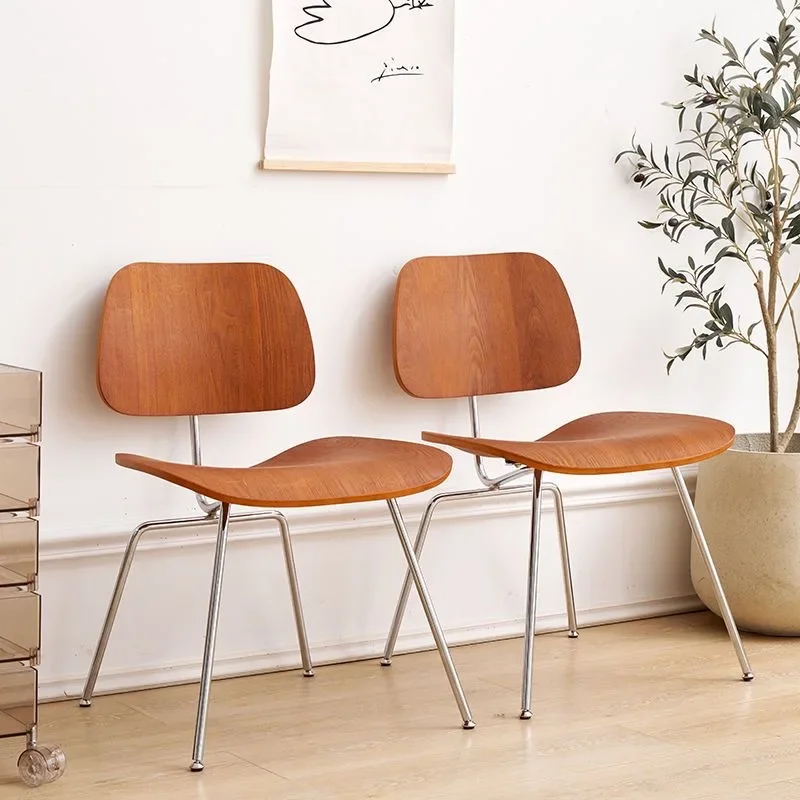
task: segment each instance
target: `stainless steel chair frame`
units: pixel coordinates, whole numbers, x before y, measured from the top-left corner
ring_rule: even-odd
[[[435,511],[441,503],[463,500],[503,497],[532,492],[532,485],[513,485],[516,481],[532,476],[535,470],[517,465],[513,470],[494,478],[488,475],[482,458],[476,455],[474,462],[478,477],[485,488],[441,493],[433,497],[427,506],[420,523],[414,545],[414,553],[420,558],[427,539],[429,528]],[[541,485],[541,491],[551,493],[554,500],[559,538],[568,623],[569,638],[577,638],[579,634],[577,620],[563,500],[560,488],[554,482]],[[407,572],[387,638],[381,665],[390,666],[409,597],[412,581],[411,574]],[[480,424],[477,397],[469,397],[469,411],[472,436],[476,438],[480,437]]]
[[[532,685],[536,606],[538,586],[542,493],[548,490],[554,494],[560,537],[563,573],[567,598],[570,638],[578,637],[562,498],[557,486],[543,483],[543,471],[518,466],[514,471],[495,479],[488,478],[480,457],[476,457],[475,462],[479,477],[487,488],[480,490],[444,493],[433,498],[426,509],[420,524],[413,551],[418,559],[423,549],[434,510],[441,502],[487,496],[497,496],[531,491],[532,497],[531,530],[526,601],[523,670],[520,719],[529,720],[532,716]],[[708,569],[726,628],[738,659],[744,682],[752,681],[754,677],[722,585],[683,476],[678,468],[672,468],[671,472],[694,538]],[[406,606],[410,587],[410,578],[407,574],[398,602],[386,644],[382,663],[385,667],[390,665]],[[477,400],[472,396],[469,400],[473,437],[480,437]],[[533,486],[505,487],[506,483],[528,474],[533,474]]]
[[[136,550],[142,536],[150,531],[217,525],[217,535],[204,648],[191,769],[194,773],[202,771],[207,721],[226,552],[230,523],[234,521],[252,522],[261,521],[276,521],[280,529],[293,606],[304,676],[314,676],[304,619],[288,522],[280,511],[232,514],[230,504],[218,502],[196,493],[196,500],[204,516],[154,520],[140,524],[130,538],[121,564],[101,633],[79,705],[90,708],[96,683]],[[386,501],[407,561],[409,574],[415,583],[461,716],[464,730],[475,727],[470,709],[453,662],[427,587],[396,500]],[[194,416],[189,419],[192,448],[192,463],[198,466],[202,463],[198,417]]]
[[[542,471],[534,472],[533,498],[526,612],[526,624],[524,642],[524,660],[520,719],[527,720],[532,718],[532,681],[534,646],[536,600],[538,581],[541,517]],[[671,468],[671,472],[694,538],[701,552],[711,577],[712,583],[722,616],[739,662],[742,673],[742,679],[746,682],[752,681],[754,677],[737,628],[683,476],[678,468]]]
[[[214,646],[215,644],[225,549],[230,521],[245,522],[276,521],[279,525],[291,595],[304,676],[311,678],[314,674],[308,642],[288,522],[282,513],[276,510],[232,514],[228,505],[213,501],[196,492],[196,501],[204,516],[198,516],[146,521],[137,526],[129,540],[119,570],[109,606],[80,702],[81,707],[91,707],[94,690],[138,544],[144,534],[159,530],[202,527],[214,524],[218,526],[217,547],[206,636],[206,651],[203,664],[203,673],[195,739],[195,755],[203,749]],[[195,415],[189,419],[192,450],[192,463],[199,466],[202,462],[199,420]],[[202,758],[194,758],[192,770],[202,769]]]

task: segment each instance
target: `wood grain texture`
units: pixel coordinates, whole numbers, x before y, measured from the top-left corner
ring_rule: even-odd
[[[452,466],[452,458],[442,450],[414,443],[366,438],[335,437],[306,442],[250,468],[221,468],[172,463],[129,454],[118,454],[116,460],[119,465],[155,476],[218,500],[239,505],[281,508],[341,504],[402,497],[437,486],[447,478]]]
[[[289,279],[276,268],[261,264],[184,264],[136,263],[119,270],[109,285],[102,317],[98,363],[98,386],[105,403],[118,412],[131,415],[202,415],[283,409],[301,403],[313,389],[315,364],[311,336],[301,301]],[[167,462],[122,452],[115,457],[118,465],[144,472],[223,502],[260,507],[293,507],[349,503],[406,496],[431,488],[447,479],[453,459],[443,451],[420,444],[378,439],[338,437],[307,442],[252,467],[224,468]]]
[[[538,800],[796,800],[800,795],[800,731],[797,722],[800,677],[799,640],[744,635],[759,678],[749,685],[737,680],[735,663],[722,621],[704,613],[583,629],[575,642],[558,633],[536,637],[536,716],[528,723],[516,719],[522,642],[514,639],[452,650],[476,715],[477,729],[464,733],[453,720],[453,703],[436,651],[397,656],[391,669],[380,668],[375,660],[318,667],[315,679],[302,679],[296,670],[213,682],[205,773],[187,772],[198,687],[192,684],[95,698],[92,709],[79,709],[74,699],[40,707],[40,741],[63,745],[69,764],[61,781],[32,791],[20,783],[15,765],[24,740],[0,740],[0,796],[5,800],[135,800],[151,797],[163,800]]]
[[[397,380],[407,393],[423,398],[475,396],[561,386],[575,375],[580,364],[580,339],[572,305],[560,276],[546,259],[529,253],[495,254],[420,258],[407,263],[397,279],[394,313],[394,363]]]
[[[113,277],[107,290],[100,331],[97,376],[100,395],[111,408],[123,414],[153,416],[218,414],[291,408],[304,400],[313,388],[315,372],[312,341],[303,307],[290,280],[276,268],[257,263],[199,264],[136,263],[123,268]]]
[[[674,467],[695,463],[722,453],[733,445],[735,430],[726,423],[715,419],[689,415],[636,412],[612,412],[589,416],[572,421],[538,440],[531,442],[464,437],[428,432],[422,433],[425,441],[447,445],[475,455],[501,458],[548,472],[566,474],[614,474]]]
[[[581,353],[577,323],[566,289],[554,267],[542,257],[525,253],[420,258],[408,263],[398,277],[395,298],[394,329],[394,361],[397,380],[407,393],[421,398],[443,398],[531,390],[557,386],[570,380],[580,367]],[[533,442],[485,439],[424,432],[423,440],[456,448],[474,455],[501,458],[548,472],[574,474],[605,474],[641,471],[691,464],[724,452],[733,444],[734,430],[728,423],[699,416],[634,412],[613,412],[580,418]]]

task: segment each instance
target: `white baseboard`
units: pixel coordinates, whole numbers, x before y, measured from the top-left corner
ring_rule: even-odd
[[[679,502],[664,475],[652,475],[626,485],[565,493],[580,626],[584,627],[701,609],[688,579],[688,533]],[[374,504],[290,515],[313,660],[319,665],[379,657],[405,567],[384,508]],[[142,542],[97,686],[97,694],[198,681],[214,529],[163,531]],[[522,495],[441,506],[422,562],[450,644],[459,645],[522,636],[529,497]],[[64,532],[41,543],[44,638],[39,696],[45,701],[79,696],[129,531]],[[277,532],[245,523],[232,527],[215,676],[226,677],[296,668],[299,661]],[[566,628],[558,554],[551,516],[546,505],[537,632],[548,632]],[[416,600],[411,602],[398,645],[398,653],[431,648],[433,644]],[[403,504],[410,527],[414,527],[423,507],[419,500]]]
[[[198,661],[168,664],[155,668],[114,670],[104,672],[94,695],[110,694],[140,689],[199,682],[202,662]],[[703,606],[696,595],[581,611],[579,622],[581,628],[684,613],[700,610]],[[296,650],[275,653],[217,658],[215,662],[215,678],[227,678],[296,669],[300,666]],[[383,639],[357,642],[342,642],[314,648],[312,655],[314,667],[380,658],[383,651]],[[455,628],[447,632],[448,643],[453,647],[520,637],[524,634],[524,620],[520,619],[494,625]],[[86,675],[72,678],[40,682],[40,700],[49,701],[80,697]],[[396,655],[434,649],[431,635],[412,634],[399,636]],[[555,614],[537,618],[537,635],[566,629],[567,623],[565,614]]]

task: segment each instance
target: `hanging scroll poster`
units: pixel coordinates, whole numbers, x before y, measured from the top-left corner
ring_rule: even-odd
[[[455,171],[451,161],[453,89],[454,0],[330,0],[309,4],[309,0],[273,0],[273,52],[270,72],[269,107],[263,169],[444,173]]]

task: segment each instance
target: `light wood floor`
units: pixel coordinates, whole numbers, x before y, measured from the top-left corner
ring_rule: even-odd
[[[800,640],[745,637],[757,679],[750,685],[738,680],[738,665],[720,622],[706,613],[587,629],[576,642],[560,634],[537,637],[534,719],[526,724],[517,719],[521,642],[516,640],[456,649],[454,655],[479,727],[465,733],[435,652],[397,657],[391,669],[381,669],[375,661],[319,668],[315,680],[304,679],[296,672],[220,681],[213,685],[205,774],[188,773],[197,688],[186,686],[97,698],[92,709],[79,709],[73,701],[42,706],[41,741],[62,744],[67,754],[68,770],[59,782],[31,791],[18,782],[15,763],[23,740],[0,741],[0,799],[112,800],[143,797],[209,800],[315,800],[319,798],[495,799],[646,800],[798,800],[800,796]]]

